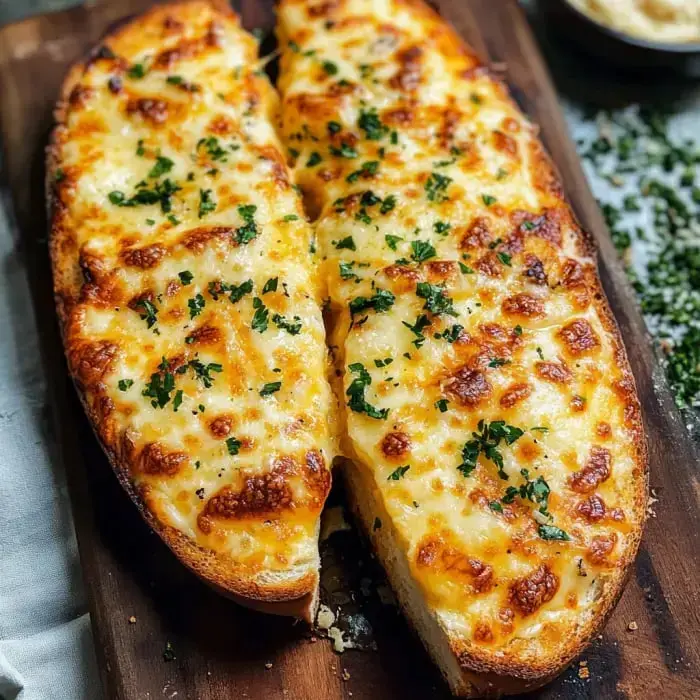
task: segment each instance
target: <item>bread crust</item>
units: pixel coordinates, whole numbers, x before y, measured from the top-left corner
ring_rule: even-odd
[[[88,402],[82,384],[73,373],[74,385],[95,433],[120,483],[150,527],[157,533],[181,562],[206,583],[220,593],[247,607],[267,613],[300,618],[312,624],[318,603],[319,574],[317,561],[274,574],[241,570],[232,558],[200,546],[177,529],[166,524],[148,507],[142,490],[138,489],[128,474],[130,465],[122,456],[113,431],[109,430],[103,418]],[[215,17],[238,23],[238,18],[225,0],[177,0],[156,6],[129,21],[119,24],[105,35],[89,56],[71,66],[61,86],[59,99],[54,114],[54,126],[46,154],[46,195],[48,218],[51,223],[50,240],[50,254],[53,267],[57,309],[61,334],[68,353],[66,336],[69,317],[59,290],[67,289],[65,254],[58,242],[57,213],[61,205],[52,175],[60,165],[59,148],[59,134],[66,124],[68,100],[88,65],[98,50],[140,31],[142,26],[165,17],[186,21],[188,15],[199,10],[212,12]]]

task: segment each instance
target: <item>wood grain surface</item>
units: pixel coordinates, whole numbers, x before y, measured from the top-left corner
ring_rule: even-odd
[[[182,567],[142,521],[114,477],[91,432],[68,379],[55,317],[47,250],[43,187],[45,147],[59,85],[68,65],[87,51],[112,23],[151,4],[143,0],[121,0],[38,17],[0,29],[0,124],[4,153],[4,177],[12,195],[22,251],[27,266],[64,465],[67,472],[104,693],[109,699],[266,700],[360,700],[448,698],[448,693],[413,634],[394,608],[370,601],[366,613],[374,631],[377,651],[350,651],[336,656],[329,643],[290,621],[249,612],[214,594]],[[642,401],[649,444],[652,492],[655,498],[641,550],[623,598],[603,634],[567,672],[533,697],[570,700],[621,698],[633,700],[700,697],[700,492],[698,455],[686,433],[655,360],[651,342],[571,142],[554,91],[523,14],[514,0],[443,0],[434,4],[468,41],[505,76],[518,103],[541,127],[542,137],[561,173],[566,191],[583,226],[594,235],[600,249],[600,274],[627,346]],[[347,600],[359,598],[358,560],[370,560],[353,534],[342,534],[334,551],[324,554],[324,564],[355,590]],[[274,21],[271,1],[245,0],[237,5],[246,27],[269,29]],[[162,652],[169,641],[177,658],[166,663]]]

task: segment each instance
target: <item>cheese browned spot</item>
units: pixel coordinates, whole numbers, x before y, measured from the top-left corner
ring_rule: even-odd
[[[301,0],[282,0],[279,6],[281,119],[284,138],[294,153],[295,174],[314,224],[329,292],[330,345],[334,346],[348,435],[344,441],[353,495],[402,601],[457,691],[479,693],[468,685],[484,667],[509,678],[525,669],[531,677],[546,678],[576,655],[612,605],[637,546],[644,514],[645,456],[638,401],[620,340],[598,280],[589,242],[578,227],[535,130],[494,75],[421,0],[342,0],[317,6]],[[465,676],[457,681],[446,654],[453,654]],[[615,534],[615,546],[603,555],[603,539]],[[332,76],[318,69],[325,60],[338,67]],[[390,434],[410,435],[410,451]],[[474,586],[481,573],[491,585]],[[619,508],[625,521],[611,516]]]
[[[336,451],[333,425],[334,401],[326,377],[327,352],[321,311],[322,287],[298,193],[293,188],[275,128],[277,98],[258,66],[257,41],[240,29],[237,18],[220,4],[196,0],[155,9],[106,39],[104,47],[70,74],[49,159],[53,212],[52,251],[56,291],[70,368],[83,394],[87,410],[121,477],[152,523],[185,562],[211,582],[245,598],[253,590],[261,600],[313,599],[319,561],[316,540],[319,514],[330,485],[329,465]]]

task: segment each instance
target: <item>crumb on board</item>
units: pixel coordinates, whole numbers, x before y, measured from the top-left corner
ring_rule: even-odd
[[[580,661],[579,666],[578,675],[580,679],[585,680],[590,677],[590,671],[588,667],[588,661]]]
[[[341,676],[343,681],[347,681],[349,680],[351,676],[349,672],[346,668],[343,668]]]
[[[137,622],[137,618],[133,615],[128,618],[128,622],[131,624],[135,624]]]
[[[265,669],[268,670],[272,669],[273,665],[272,662],[266,662],[264,665]]]
[[[631,621],[628,625],[627,629],[630,631],[635,631],[638,629],[638,625],[635,621]]]

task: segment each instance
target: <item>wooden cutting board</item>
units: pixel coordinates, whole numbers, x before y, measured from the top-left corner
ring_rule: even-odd
[[[328,640],[316,639],[300,624],[247,611],[213,593],[182,567],[143,522],[118,485],[89,428],[67,375],[54,313],[46,239],[43,187],[43,155],[59,85],[68,65],[87,51],[114,21],[147,7],[147,0],[123,0],[37,17],[0,29],[0,125],[5,155],[5,177],[10,189],[33,294],[44,362],[51,386],[56,426],[68,479],[104,692],[109,699],[266,700],[359,700],[448,698],[448,692],[398,611],[362,594],[364,569],[356,564],[369,559],[353,534],[334,535],[323,563],[353,590],[344,602],[361,606],[373,628],[377,650],[334,653]],[[652,492],[657,499],[627,590],[603,634],[569,670],[535,696],[548,699],[623,698],[700,698],[700,492],[698,455],[686,433],[655,360],[649,338],[566,129],[554,91],[526,21],[515,0],[441,0],[437,8],[480,53],[505,74],[516,99],[542,130],[542,137],[561,172],[568,196],[585,229],[593,233],[599,245],[601,276],[627,346],[643,404],[650,451]],[[270,29],[274,21],[271,1],[244,0],[238,7],[246,27]],[[164,661],[165,644],[171,643],[176,659]]]

